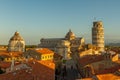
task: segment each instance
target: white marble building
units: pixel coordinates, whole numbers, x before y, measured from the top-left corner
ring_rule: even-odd
[[[25,43],[24,39],[20,36],[19,32],[15,32],[13,36],[10,38],[8,46],[8,51],[11,51],[9,52],[13,51],[17,51],[24,52],[25,50]]]
[[[47,39],[43,38],[40,40],[40,45],[39,43],[38,47],[43,48],[48,48],[54,51],[54,52],[59,54],[63,56],[64,59],[69,59],[70,57],[71,49],[70,51],[71,47],[80,47],[80,46],[85,44],[84,39],[85,38],[80,37],[76,37],[74,33],[70,30],[69,31],[66,35],[65,38],[45,38]]]
[[[104,29],[102,21],[95,21],[97,22],[93,22],[92,33],[92,41],[93,45],[95,45],[98,49],[98,50],[103,52],[104,50]]]

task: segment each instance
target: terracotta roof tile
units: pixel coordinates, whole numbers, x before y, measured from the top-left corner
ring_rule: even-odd
[[[80,64],[84,66],[85,65],[95,62],[103,60],[104,57],[100,55],[87,55],[89,56],[85,55],[87,56],[80,58],[79,59]]]
[[[0,66],[1,68],[5,68],[5,69],[10,67],[11,66],[11,62],[0,62]],[[21,63],[17,62],[14,64],[17,65]]]
[[[37,48],[33,49],[29,49],[29,50],[33,50],[41,54],[48,54],[52,53],[53,55],[54,52],[47,48]]]
[[[38,48],[40,49],[36,49],[36,51],[41,53],[42,54],[47,54],[52,53],[54,52],[47,48]]]
[[[25,69],[17,71],[13,73],[5,74],[1,74],[0,76],[0,80],[54,80],[55,68],[55,64],[51,61],[41,61],[32,60],[28,61],[27,65],[32,67],[30,68],[32,69]]]
[[[99,80],[119,80],[120,78],[120,76],[119,76],[112,74],[100,74],[102,75],[97,75],[98,79]]]
[[[0,56],[13,57],[17,57],[22,55],[22,52],[11,52],[5,51],[1,51],[0,54]]]

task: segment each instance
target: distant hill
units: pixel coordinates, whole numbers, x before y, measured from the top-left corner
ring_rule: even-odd
[[[24,47],[29,48],[36,48],[38,46],[36,45],[27,45]],[[0,45],[0,47],[7,47],[9,45]]]
[[[113,46],[120,47],[120,43],[107,43],[106,46]]]

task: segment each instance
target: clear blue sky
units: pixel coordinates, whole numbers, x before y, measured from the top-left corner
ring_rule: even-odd
[[[37,44],[41,43],[39,42],[41,38],[61,38],[65,36],[65,35],[68,31],[70,29],[77,35],[75,36],[81,37],[81,36],[85,38],[86,42],[91,42],[91,32],[92,22],[96,20],[94,19],[103,21],[104,26],[105,30],[105,40],[110,42],[115,41],[120,41],[120,0],[0,0],[0,44],[8,44],[9,39],[13,36],[14,32],[16,31],[20,32],[21,36],[25,39],[27,45],[28,44]]]

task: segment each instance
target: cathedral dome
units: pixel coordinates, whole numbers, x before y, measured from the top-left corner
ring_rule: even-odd
[[[65,38],[69,40],[75,39],[75,35],[70,29],[69,31],[66,35]]]
[[[15,32],[15,33],[10,39],[10,41],[13,40],[25,41],[24,40],[20,35],[19,32]]]

